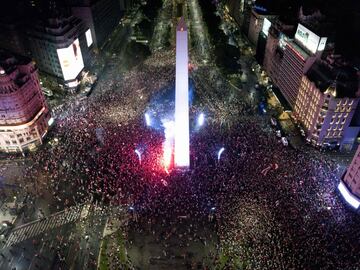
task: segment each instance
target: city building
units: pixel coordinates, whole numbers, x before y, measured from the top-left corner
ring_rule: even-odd
[[[280,67],[277,78],[277,86],[291,107],[294,108],[296,99],[299,89],[302,76],[306,73],[316,60],[320,58],[325,48],[327,38],[318,36],[303,25],[298,24],[294,39],[286,42]]]
[[[272,21],[276,21],[276,18],[274,17],[272,18],[264,18],[262,25],[262,28],[259,34],[258,33],[258,37],[256,49],[256,53],[255,57],[256,59],[258,64],[263,65],[264,63],[265,54],[266,48],[267,40],[269,36],[269,31],[272,24]]]
[[[68,88],[77,88],[80,75],[84,67],[84,63],[88,62],[90,57],[89,50],[87,43],[85,30],[82,21],[78,18],[72,16],[53,14],[48,17],[38,21],[27,30],[27,37],[31,54],[41,72],[43,72],[57,78],[58,82],[63,84]]]
[[[345,200],[352,206],[357,209],[360,205],[360,144],[357,149],[356,153],[353,159],[342,180],[339,184],[338,188],[340,191]]]
[[[242,12],[240,14],[240,21],[241,29],[244,35],[248,36],[249,31],[250,21],[251,14],[253,7],[254,4],[252,0],[245,0],[242,8]]]
[[[296,120],[301,123],[305,130],[306,136],[308,141],[315,145],[333,148],[338,147],[342,150],[349,150],[352,148],[360,128],[357,126],[351,126],[351,122],[358,105],[360,99],[359,82],[356,70],[349,66],[339,68],[331,66],[325,61],[316,61],[302,78],[300,83],[299,92],[296,99],[294,113],[293,115]]]
[[[48,131],[49,123],[51,124],[49,110],[40,86],[37,69],[31,59],[20,56],[16,56],[4,51],[0,51],[0,151],[5,152],[22,152],[33,149],[42,143],[43,138]]]
[[[96,48],[101,48],[105,43],[118,24],[121,18],[122,14],[119,0],[77,0],[69,2],[73,15],[81,19],[85,24],[87,29],[91,29],[87,33],[87,40],[89,46],[93,43]],[[123,6],[125,8],[127,7],[124,5],[130,5],[130,1],[126,1]]]
[[[29,53],[28,49],[26,45],[26,40],[24,35],[21,29],[23,29],[23,25],[18,21],[6,21],[2,20],[4,21],[0,21],[0,48],[4,49],[23,56],[29,55]]]
[[[278,80],[279,72],[282,60],[284,56],[285,45],[287,44],[288,40],[294,36],[295,26],[284,22],[279,19],[269,20],[270,26],[268,29],[267,34],[264,56],[263,57],[263,67],[275,85],[278,85]],[[267,24],[266,22],[262,32],[266,33]]]
[[[262,30],[264,25],[264,20],[265,22],[265,27],[264,31],[268,31],[269,28],[271,24],[268,20],[275,17],[271,16],[266,13],[266,11],[262,11],[262,12],[255,8],[251,11],[250,21],[249,24],[248,37],[249,41],[256,47],[258,42],[259,35]],[[265,21],[266,17],[268,19]]]

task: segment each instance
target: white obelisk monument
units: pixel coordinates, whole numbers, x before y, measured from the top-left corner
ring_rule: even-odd
[[[176,71],[175,116],[175,152],[174,150],[175,167],[180,168],[188,168],[190,164],[189,147],[189,96],[188,73],[188,34],[186,25],[183,16],[177,25],[176,34]]]

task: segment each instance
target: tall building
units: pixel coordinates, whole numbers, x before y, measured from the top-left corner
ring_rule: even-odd
[[[351,126],[351,122],[360,100],[360,94],[357,74],[355,69],[349,66],[340,68],[336,68],[329,65],[324,61],[319,61],[312,65],[308,72],[302,77],[298,94],[295,103],[294,118],[302,124],[305,129],[307,138],[312,144],[327,147],[334,147],[338,146],[342,149],[351,149],[353,145],[360,128],[357,126]]]
[[[85,24],[87,29],[90,29],[90,33],[86,35],[90,36],[91,32],[91,37],[95,47],[101,48],[115,28],[119,23],[121,17],[120,0],[75,0],[73,1],[69,1],[73,15],[83,20]]]
[[[279,72],[282,61],[284,54],[285,46],[290,39],[294,34],[294,25],[285,23],[278,19],[274,20],[269,20],[270,26],[268,29],[263,62],[263,66],[268,75],[274,83],[276,85],[278,85],[278,80]],[[267,27],[264,28],[265,32]]]
[[[32,149],[42,143],[43,138],[48,130],[50,115],[44,96],[40,87],[38,76],[37,69],[33,63],[29,58],[18,56],[16,57],[4,51],[0,51],[0,151],[7,152],[22,152],[25,150]]]
[[[175,99],[175,167],[189,167],[190,163],[189,146],[189,94],[188,71],[188,31],[183,17],[181,17],[176,30],[176,58]]]
[[[256,53],[255,57],[257,61],[260,65],[263,65],[264,64],[264,60],[266,48],[267,41],[269,36],[269,31],[272,24],[272,21],[276,22],[276,18],[274,17],[270,18],[264,18],[262,25],[262,28],[259,34],[258,33],[258,37],[256,49]]]
[[[251,0],[245,0],[243,8],[243,10],[240,15],[240,23],[242,32],[247,36],[249,32],[250,20],[250,18],[253,6],[253,1]]]
[[[22,30],[23,26],[20,22],[16,21],[8,22],[10,21],[1,21],[0,24],[0,48],[10,51],[19,55],[25,56],[29,54],[26,41],[24,34]]]
[[[320,58],[323,50],[324,50],[327,38],[318,36],[307,28],[300,24],[299,23],[294,40],[290,40],[286,43],[282,60],[277,79],[278,80],[277,85],[292,109],[295,105],[296,98],[299,90],[301,78],[309,69],[316,60]]]
[[[360,146],[358,146],[358,148],[354,157],[351,163],[338,187],[342,195],[347,202],[352,206],[357,209],[360,205]]]
[[[89,59],[89,51],[85,36],[85,30],[81,20],[73,16],[65,16],[54,14],[45,19],[37,21],[27,32],[27,36],[31,53],[38,67],[41,71],[57,78],[59,82],[70,88],[77,87],[79,78],[84,66],[84,59]]]
[[[258,10],[254,8],[251,12],[248,34],[249,41],[256,47],[258,42],[259,35],[263,28],[264,22],[266,18],[270,19],[275,17],[274,16],[266,15],[265,11],[262,12],[262,13]],[[269,20],[266,21],[266,28],[270,27],[269,22]]]

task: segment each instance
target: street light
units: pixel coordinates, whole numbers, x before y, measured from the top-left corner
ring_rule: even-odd
[[[218,163],[220,160],[221,156],[225,149],[223,146],[218,152]]]
[[[205,117],[203,113],[202,113],[198,116],[197,123],[199,127],[203,125],[205,120]]]
[[[151,119],[148,113],[145,113],[145,118],[146,124],[147,126],[151,126]]]
[[[137,154],[140,165],[141,163],[141,152],[137,149],[135,149],[135,153]]]

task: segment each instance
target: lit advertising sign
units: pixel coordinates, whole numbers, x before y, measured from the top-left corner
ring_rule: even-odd
[[[338,188],[340,192],[343,197],[352,207],[356,209],[359,208],[360,204],[360,202],[355,196],[351,194],[343,182],[340,181]]]
[[[71,88],[73,88],[77,87],[79,83],[78,80],[77,80],[67,83],[67,86]]]
[[[269,29],[271,25],[271,22],[266,18],[264,18],[262,31],[267,37],[268,35]]]
[[[320,40],[319,45],[317,50],[319,51],[323,51],[325,48],[327,40],[327,37],[322,37]]]
[[[315,34],[311,31],[302,25],[298,23],[298,27],[295,36],[295,40],[297,41],[307,49],[311,52],[314,53],[316,52],[319,44],[320,38],[320,37]]]
[[[88,48],[89,47],[91,46],[93,42],[91,33],[90,29],[88,29],[85,34],[87,43]]]
[[[60,64],[64,78],[65,81],[70,80],[74,80],[78,75],[80,73],[84,66],[82,55],[78,39],[76,39],[69,47],[60,49],[57,49],[58,59],[59,57]]]

